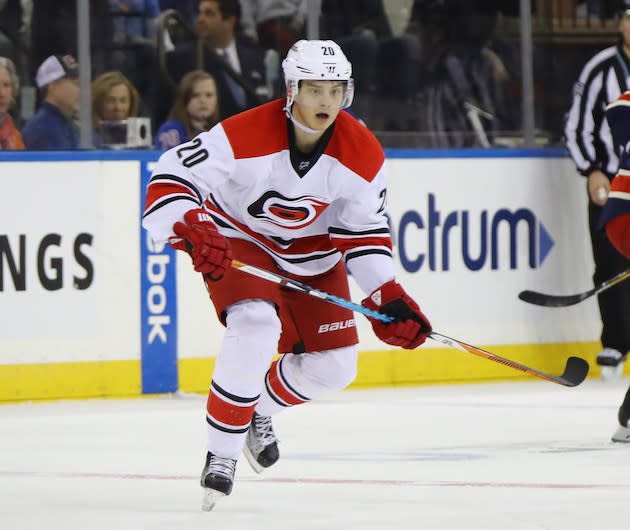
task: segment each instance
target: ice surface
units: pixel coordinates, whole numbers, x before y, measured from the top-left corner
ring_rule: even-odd
[[[0,529],[105,530],[222,530],[401,529],[503,530],[550,529],[627,530],[630,526],[626,502],[630,493],[630,444],[614,444],[609,440],[615,430],[617,410],[630,381],[626,379],[612,383],[591,379],[573,390],[542,381],[343,391],[320,401],[287,410],[273,419],[280,442],[281,461],[262,475],[255,475],[243,457],[238,466],[234,490],[209,513],[200,511],[201,493],[198,481],[205,454],[205,396],[181,395],[125,400],[94,400],[0,405]]]

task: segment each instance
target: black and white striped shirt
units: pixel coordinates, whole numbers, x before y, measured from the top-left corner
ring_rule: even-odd
[[[630,85],[630,61],[625,55],[620,45],[607,48],[598,53],[587,62],[574,86],[572,104],[565,121],[565,144],[579,172],[585,176],[598,169],[606,173],[612,180],[617,170],[619,161],[608,124],[605,118],[605,110],[607,105],[618,98]]]

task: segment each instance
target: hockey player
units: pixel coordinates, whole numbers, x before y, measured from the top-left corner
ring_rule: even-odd
[[[618,252],[597,224],[610,189],[610,184],[619,166],[619,161],[605,117],[606,106],[630,88],[630,77],[627,73],[630,66],[630,0],[615,0],[617,7],[619,38],[618,44],[604,49],[591,58],[585,65],[574,87],[571,107],[566,117],[564,133],[567,148],[579,173],[585,177],[588,193],[588,217],[590,237],[595,268],[592,282],[597,285],[630,267],[630,260]],[[615,379],[620,377],[630,348],[630,283],[622,283],[616,288],[598,294],[599,309],[602,325],[601,339],[602,348],[596,359],[603,379]]]
[[[630,259],[630,91],[627,91],[606,107],[606,118],[610,127],[615,149],[620,158],[619,168],[612,182],[608,198],[604,206],[600,220],[600,226],[604,226],[609,239],[619,252]],[[630,387],[618,412],[619,427],[612,437],[613,441],[630,443]]]
[[[395,317],[393,323],[371,322],[376,335],[387,344],[410,349],[420,347],[432,327],[412,298],[396,282],[386,215],[386,181],[383,150],[373,135],[344,109],[351,104],[354,90],[351,66],[339,46],[333,41],[300,40],[291,48],[282,64],[287,90],[286,99],[277,100],[226,119],[187,143],[171,149],[160,157],[149,184],[143,224],[155,241],[170,241],[173,247],[191,254],[195,270],[202,273],[217,315],[226,329],[213,374],[207,405],[208,450],[200,481],[205,493],[203,509],[211,509],[217,496],[231,494],[235,468],[241,450],[257,473],[274,464],[280,458],[270,416],[288,407],[301,404],[346,387],[356,377],[357,337],[353,312],[238,271],[230,266],[232,258],[293,277],[317,289],[349,298],[346,266],[366,295],[363,305]],[[283,355],[271,363],[277,352]]]

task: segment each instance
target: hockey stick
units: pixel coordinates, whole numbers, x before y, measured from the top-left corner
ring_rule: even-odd
[[[630,277],[630,268],[619,274],[588,291],[582,293],[571,295],[558,295],[546,294],[529,290],[522,291],[518,294],[518,298],[527,303],[548,307],[564,307],[576,304],[596,294],[600,293]]]
[[[459,350],[502,364],[536,377],[569,387],[574,387],[583,382],[589,372],[589,365],[584,359],[577,357],[569,357],[563,372],[561,376],[556,376],[542,372],[468,344],[433,331],[427,336],[436,341]],[[232,260],[232,267],[258,277],[340,306],[385,322],[393,321],[392,317],[372,310],[356,303],[310,287],[300,282],[280,275],[236,260]]]

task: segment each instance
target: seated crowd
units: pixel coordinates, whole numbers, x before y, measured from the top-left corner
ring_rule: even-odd
[[[147,1],[113,2],[109,0],[91,1],[91,27],[98,43],[91,52],[92,145],[81,145],[79,122],[80,97],[76,48],[69,39],[53,38],[53,26],[66,33],[70,26],[48,25],[46,55],[40,38],[45,18],[66,12],[65,1],[57,3],[57,11],[47,11],[47,3],[34,1],[31,29],[40,28],[32,38],[30,74],[9,57],[0,57],[0,149],[68,149],[125,147],[124,130],[143,118],[149,124],[147,141],[135,147],[166,149],[190,139],[225,118],[283,95],[284,91],[280,63],[293,43],[306,36],[307,0],[278,1],[234,0]],[[434,2],[416,0],[407,32],[394,36],[381,0],[322,0],[319,17],[320,38],[336,40],[352,62],[355,81],[355,102],[350,111],[373,130],[422,131],[425,108],[419,105],[421,89],[430,89],[426,80],[445,83],[427,70],[428,58],[435,60],[426,29],[417,34],[418,20],[428,20],[427,9],[435,14]],[[23,114],[19,104],[20,84],[37,87],[36,108]],[[472,90],[463,97],[488,110],[497,120],[501,109],[491,108],[492,101],[476,101]],[[174,29],[165,15],[176,16],[183,27]],[[69,2],[67,16],[74,16]]]

